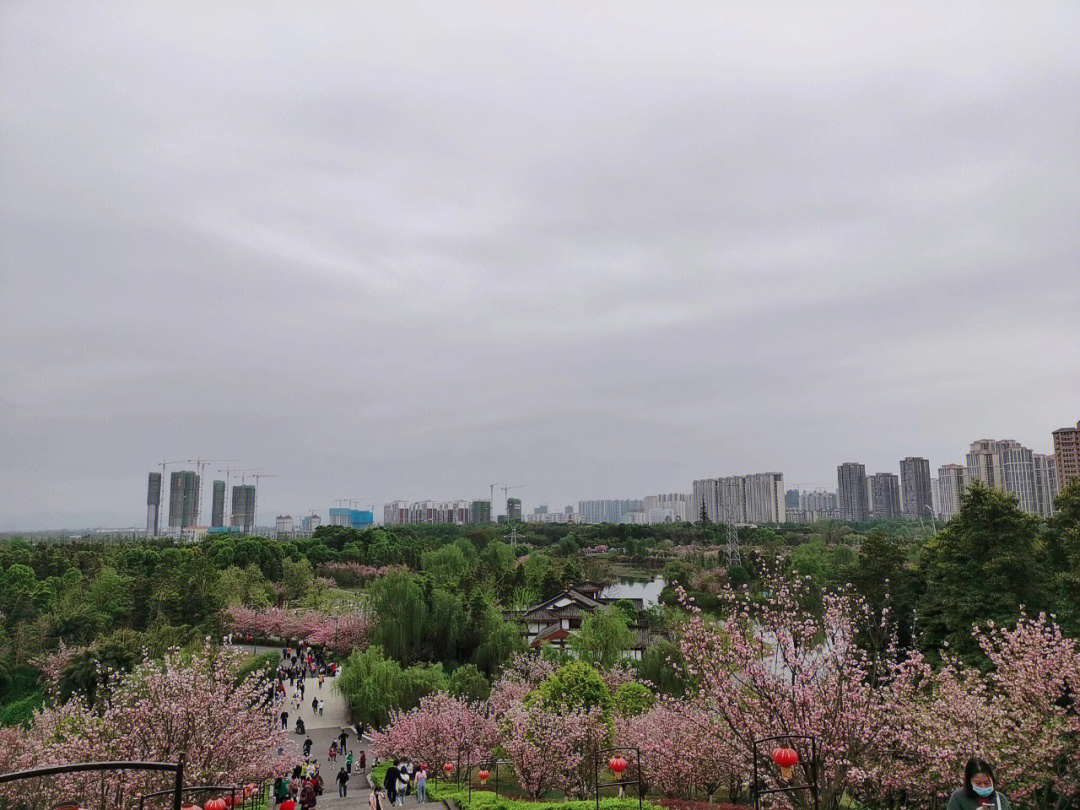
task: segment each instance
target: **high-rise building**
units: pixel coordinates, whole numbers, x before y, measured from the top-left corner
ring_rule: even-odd
[[[545,503],[545,505],[541,505],[534,508],[533,514],[538,515],[544,515],[548,513],[548,507]]]
[[[1076,480],[1080,480],[1080,420],[1075,428],[1069,427],[1063,428],[1053,431],[1054,456],[1056,465],[1058,487],[1063,490]]]
[[[294,521],[291,515],[277,515],[275,523],[275,536],[280,537],[290,537],[294,535],[295,531]]]
[[[321,525],[321,517],[317,514],[313,513],[301,518],[301,531],[309,536],[314,533],[315,529]]]
[[[869,487],[872,494],[873,510],[872,514],[875,519],[897,519],[901,516],[899,479],[896,474],[883,472],[871,475]]]
[[[146,532],[148,536],[158,536],[160,528],[160,514],[162,479],[161,473],[151,472],[148,479],[147,508],[147,521]]]
[[[491,504],[490,500],[477,500],[471,502],[471,522],[474,524],[491,524]]]
[[[243,484],[232,487],[232,498],[230,514],[230,527],[239,528],[243,534],[250,534],[254,527],[255,511],[255,486]]]
[[[329,526],[341,526],[360,530],[370,528],[374,522],[373,512],[369,510],[361,510],[343,507],[329,508]]]
[[[800,509],[800,491],[796,488],[785,491],[785,509],[794,510]]]
[[[989,488],[1009,494],[1016,498],[1020,509],[1031,514],[1041,514],[1037,490],[1034,453],[1028,448],[1013,440],[984,440],[973,442],[966,456],[966,460],[969,482],[979,480]]]
[[[647,523],[662,522],[685,522],[689,519],[688,515],[691,496],[684,493],[664,493],[662,494],[646,496],[643,500],[642,510],[646,515]],[[648,516],[653,514],[656,519]]]
[[[565,508],[565,514],[569,515],[574,514],[574,509],[572,505],[567,505]]]
[[[212,499],[211,522],[211,527],[224,527],[224,514],[226,494],[226,482],[222,480],[213,481]]]
[[[695,522],[701,522],[702,514],[713,522],[744,524],[749,523],[786,523],[786,504],[782,473],[770,472],[753,474],[694,480],[690,506],[694,513],[688,517]]]
[[[1032,457],[1034,466],[1033,475],[1035,487],[1037,514],[1045,518],[1052,517],[1055,511],[1054,502],[1060,492],[1055,455],[1034,453]]]
[[[856,522],[864,522],[869,518],[868,495],[865,468],[864,464],[853,462],[847,462],[838,466],[838,506],[841,519]]]
[[[171,473],[170,482],[169,528],[181,530],[196,526],[196,517],[198,513],[198,504],[200,485],[200,477],[195,471],[179,471]]]
[[[644,504],[642,500],[634,499],[595,499],[578,501],[578,513],[583,523],[591,524],[610,523],[622,523],[626,515],[632,512],[644,512]]]
[[[963,496],[967,489],[969,482],[967,470],[963,466],[956,464],[946,464],[939,467],[938,480],[938,487],[940,503],[938,516],[945,520],[949,520],[959,512]]]
[[[521,521],[522,517],[521,499],[511,497],[507,499],[507,517],[509,521]]]
[[[900,461],[900,482],[902,493],[902,516],[910,521],[924,519],[933,514],[933,497],[931,485],[929,460],[922,457],[906,457]]]

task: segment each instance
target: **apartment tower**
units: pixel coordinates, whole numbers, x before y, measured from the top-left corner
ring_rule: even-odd
[[[146,535],[151,536],[158,536],[160,527],[160,513],[162,481],[162,473],[150,472],[148,480],[147,507],[147,516]]]
[[[838,496],[840,519],[855,522],[862,522],[867,520],[869,516],[867,483],[864,464],[853,462],[847,462],[838,466]]]
[[[1054,456],[1056,465],[1057,482],[1060,489],[1066,489],[1073,481],[1080,480],[1080,420],[1075,427],[1066,427],[1053,431]]]
[[[931,484],[929,460],[921,457],[906,457],[900,461],[900,481],[902,500],[902,513],[904,518],[910,520],[921,520],[933,514],[933,498]]]
[[[170,484],[169,527],[181,530],[195,526],[198,512],[198,505],[200,485],[200,477],[195,471],[179,471],[171,473]]]

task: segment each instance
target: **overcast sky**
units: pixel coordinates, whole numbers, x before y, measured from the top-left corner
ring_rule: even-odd
[[[216,457],[279,475],[260,484],[259,520],[331,507],[336,499],[480,498],[492,482],[517,486],[526,506],[690,490],[694,477],[779,470],[789,485],[835,486],[836,464],[853,459],[895,473],[901,456],[927,455],[935,472],[978,438],[1014,438],[1050,453],[1051,430],[1080,420],[1080,3],[733,3],[399,3],[57,2],[4,0],[0,15],[0,529],[144,524],[146,474],[164,460]]]

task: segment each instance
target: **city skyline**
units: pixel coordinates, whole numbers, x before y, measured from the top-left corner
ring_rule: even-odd
[[[1080,58],[1077,4],[713,4],[568,5],[377,6],[324,2],[267,15],[257,4],[117,2],[0,5],[0,245],[0,530],[146,524],[146,472],[194,452],[242,460],[279,476],[259,483],[259,519],[327,508],[337,499],[486,498],[491,481],[517,486],[525,502],[555,504],[683,491],[700,478],[782,470],[789,485],[830,485],[840,462],[857,459],[871,476],[918,455],[937,471],[981,437],[1008,437],[1042,455],[1053,451],[1050,434],[1080,417],[1080,317]],[[210,523],[211,493],[202,492],[202,524]],[[199,472],[207,487],[224,463]]]

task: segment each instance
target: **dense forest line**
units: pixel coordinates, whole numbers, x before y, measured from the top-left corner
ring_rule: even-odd
[[[525,647],[520,630],[508,614],[587,579],[609,581],[626,565],[663,574],[668,583],[660,603],[646,613],[655,641],[637,666],[644,679],[675,695],[684,688],[666,662],[677,653],[672,637],[689,615],[680,601],[680,587],[707,616],[721,618],[727,608],[720,594],[729,585],[758,590],[763,577],[777,569],[808,584],[802,597],[808,609],[820,612],[823,595],[847,587],[863,598],[878,617],[886,612],[902,646],[921,650],[934,660],[943,648],[973,662],[979,655],[970,631],[974,623],[1014,624],[1021,610],[1053,613],[1067,635],[1080,636],[1080,484],[1060,496],[1056,517],[1042,522],[1018,510],[1012,498],[977,486],[971,490],[959,515],[934,534],[926,524],[900,522],[740,528],[741,564],[727,570],[723,550],[727,528],[710,524],[627,525],[566,525],[472,526],[396,526],[359,530],[322,526],[311,538],[282,541],[261,537],[219,536],[184,545],[161,539],[55,543],[8,539],[0,544],[0,724],[22,723],[46,698],[38,683],[44,668],[61,666],[59,700],[79,692],[92,697],[105,669],[127,671],[146,655],[163,656],[170,647],[193,649],[229,630],[229,609],[287,609],[331,617],[361,610],[373,620],[366,650],[356,652],[353,673],[376,673],[394,688],[361,695],[366,677],[353,674],[356,701],[374,722],[436,690],[483,698],[505,664]],[[628,645],[623,616],[609,610],[588,618],[575,642],[575,655],[607,664]],[[867,626],[863,643],[880,643],[880,635]]]

